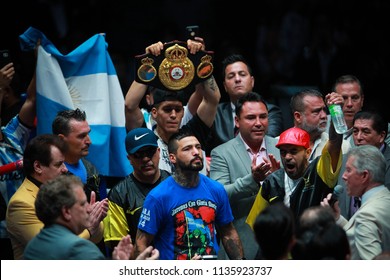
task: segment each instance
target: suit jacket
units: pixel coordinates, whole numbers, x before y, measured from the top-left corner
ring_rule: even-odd
[[[8,233],[9,233],[13,249],[15,259],[22,259],[25,247],[32,238],[37,235],[43,226],[43,224],[37,217],[35,211],[35,205],[34,205],[39,188],[32,182],[26,178],[11,199],[8,205],[6,220]]]
[[[229,102],[222,102],[217,106],[217,111],[212,129],[206,148],[206,154],[210,154],[212,149],[216,147],[221,144],[225,143],[235,137],[234,132],[234,124],[233,113],[232,108],[230,100]],[[274,137],[278,136],[283,130],[283,124],[282,113],[279,107],[273,104],[267,103],[268,111],[268,130],[267,135]]]
[[[337,223],[343,227],[347,234],[351,249],[351,259],[358,259],[369,260],[380,254],[381,252],[390,250],[390,191],[384,187],[378,191],[367,197],[367,198],[363,195],[362,205],[348,222],[342,215]]]
[[[34,237],[28,244],[24,253],[24,259],[31,260],[90,260],[105,259],[105,257],[96,245],[88,240],[81,238],[64,226],[58,224],[54,224],[49,226],[44,227],[37,236]]]
[[[15,259],[22,259],[24,250],[29,241],[40,232],[44,225],[37,217],[35,211],[35,201],[39,188],[33,182],[26,178],[11,199],[8,205],[6,217],[7,226],[7,230],[10,236]],[[102,239],[102,229],[101,233],[94,235],[93,241],[97,242]],[[79,236],[86,239],[90,238],[88,231],[86,230]]]
[[[345,182],[342,178],[342,176],[345,170],[346,158],[347,160],[346,156],[343,156],[343,160],[338,182],[338,186],[336,186],[334,190],[337,194],[339,202],[340,212],[341,210],[341,215],[347,219],[350,219],[352,215],[351,214],[350,208],[351,202],[351,198],[352,197],[347,194]],[[385,185],[386,187],[390,189],[390,148],[385,142],[382,152],[385,158],[386,162]]]
[[[254,202],[256,196],[259,190],[259,184],[254,181],[251,171],[251,160],[245,147],[244,143],[238,134],[236,137],[212,150],[211,154],[210,177],[218,181],[224,185],[228,194],[234,218],[234,224],[237,230],[243,245],[245,255],[247,259],[255,259],[258,248],[253,231],[245,221]],[[277,160],[280,160],[280,152],[275,146],[278,141],[274,138],[269,136],[265,136],[264,140],[268,154],[273,154]],[[224,251],[222,247],[218,258],[223,258]]]

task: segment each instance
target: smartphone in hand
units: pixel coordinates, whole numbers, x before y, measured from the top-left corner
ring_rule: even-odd
[[[5,49],[4,50],[0,50],[0,68],[1,68],[8,64],[12,62],[9,50]]]
[[[194,40],[196,39],[194,38],[199,36],[199,26],[197,25],[193,25],[191,26],[187,26],[186,29],[187,30],[188,38],[192,40]]]

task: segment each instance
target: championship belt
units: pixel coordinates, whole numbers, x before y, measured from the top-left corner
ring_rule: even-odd
[[[149,53],[135,56],[136,72],[136,81],[151,86],[162,89],[166,89],[172,91],[177,91],[182,90],[191,85],[194,85],[208,78],[212,75],[214,67],[213,64],[213,51],[199,51],[195,54],[189,53],[186,42],[177,41],[173,41],[165,44],[162,52],[159,56],[155,56]]]

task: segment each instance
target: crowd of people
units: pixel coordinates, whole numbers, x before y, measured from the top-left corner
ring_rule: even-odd
[[[125,95],[123,112],[126,122],[127,135],[123,140],[132,172],[108,189],[101,185],[105,178],[87,158],[92,142],[88,117],[81,108],[59,111],[52,123],[52,134],[35,135],[36,109],[36,87],[34,74],[19,111],[5,123],[1,123],[0,144],[1,166],[23,160],[23,169],[15,169],[1,175],[1,259],[149,259],[199,260],[208,258],[241,260],[274,259],[376,259],[390,252],[390,200],[388,131],[389,125],[377,112],[365,110],[362,84],[357,77],[348,73],[335,80],[333,88],[326,93],[314,88],[301,90],[291,97],[290,104],[292,127],[285,128],[280,107],[254,91],[255,78],[250,65],[241,53],[231,53],[221,61],[223,71],[222,80],[218,82],[213,75],[194,84],[187,99],[182,91],[154,87],[134,80]],[[15,75],[13,62],[0,67],[0,106],[12,91],[11,83]],[[341,135],[335,131],[327,109],[332,104],[341,104],[349,131]],[[185,42],[190,54],[205,51],[205,42],[201,37]],[[158,42],[145,47],[145,53],[158,57],[165,49],[164,43]],[[218,84],[222,84],[230,100],[223,102]],[[141,102],[148,99],[148,106],[143,108]]]

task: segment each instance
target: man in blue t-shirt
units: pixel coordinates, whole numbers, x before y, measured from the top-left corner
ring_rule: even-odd
[[[147,194],[139,221],[136,239],[136,255],[154,242],[155,247],[160,251],[160,259],[176,260],[185,259],[200,259],[204,256],[217,255],[219,249],[216,228],[218,226],[218,234],[230,259],[244,259],[241,241],[232,222],[233,218],[227,194],[222,184],[221,184],[198,172],[203,168],[203,158],[202,148],[197,138],[187,130],[181,130],[170,138],[168,145],[169,157],[176,171]]]

